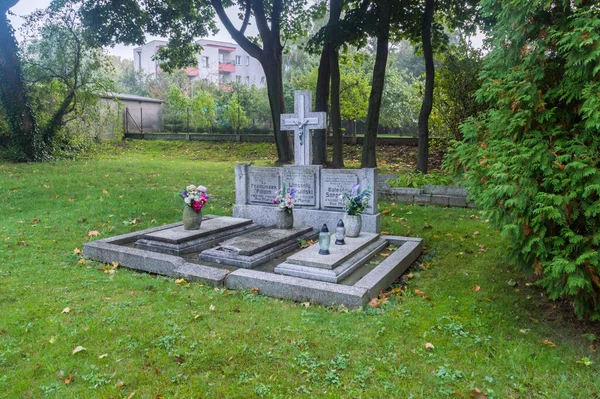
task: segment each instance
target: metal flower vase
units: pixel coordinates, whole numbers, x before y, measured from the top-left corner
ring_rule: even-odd
[[[346,231],[346,237],[358,237],[360,233],[362,226],[362,220],[361,215],[354,215],[344,214],[343,221]]]
[[[199,230],[201,226],[202,220],[202,210],[196,211],[192,207],[185,205],[183,212],[183,224],[184,230]]]
[[[293,226],[293,213],[292,211],[278,210],[276,212],[276,227],[279,229],[291,229]]]

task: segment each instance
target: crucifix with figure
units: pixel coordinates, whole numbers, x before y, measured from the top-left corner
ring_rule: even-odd
[[[280,117],[280,131],[294,130],[294,155],[295,165],[311,165],[313,156],[311,135],[310,130],[326,128],[326,112],[311,112],[312,100],[312,95],[311,91],[305,90],[300,91],[295,91],[294,101],[294,114],[282,114]]]

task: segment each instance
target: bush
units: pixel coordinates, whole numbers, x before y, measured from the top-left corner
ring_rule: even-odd
[[[478,99],[490,107],[483,114],[463,125],[464,141],[455,145],[445,166],[462,173],[467,190],[507,239],[511,247],[510,260],[529,268],[539,277],[538,283],[547,290],[552,299],[569,298],[578,317],[589,316],[594,320],[600,320],[600,260],[598,249],[600,242],[600,55],[600,12],[594,2],[562,0],[551,2],[507,1],[488,0],[482,3],[490,19],[498,20],[491,33],[493,49],[486,57],[482,74],[483,86],[477,93]]]
[[[445,185],[450,186],[454,185],[451,177],[443,173],[437,172],[432,172],[425,174],[419,171],[414,172],[400,174],[397,179],[388,180],[387,182],[393,187],[399,187],[420,188],[426,185]]]

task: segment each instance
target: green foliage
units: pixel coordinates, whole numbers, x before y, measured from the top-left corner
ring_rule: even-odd
[[[234,93],[225,107],[223,115],[228,124],[232,127],[234,131],[237,131],[250,125],[250,120],[247,116],[245,110],[241,106],[237,93]]]
[[[428,174],[424,174],[418,170],[414,172],[410,172],[400,173],[397,179],[391,179],[387,181],[392,187],[398,187],[421,188],[427,185],[443,185],[450,186],[454,185],[452,178],[443,172],[432,171]]]
[[[216,122],[216,104],[210,92],[205,90],[196,93],[189,103],[192,123],[195,128],[207,129],[209,133],[212,132],[212,128]]]
[[[387,70],[384,90],[382,100],[380,119],[379,122],[381,126],[391,128],[402,127],[409,131],[416,131],[417,127],[417,121],[421,102],[417,86],[411,76],[404,72],[393,68]]]
[[[477,78],[481,70],[482,62],[481,51],[473,48],[467,40],[460,38],[458,45],[451,45],[438,57],[442,64],[436,71],[433,109],[430,119],[431,129],[436,137],[457,139],[462,140],[462,134],[459,126],[469,118],[482,111],[483,107],[478,104],[475,98],[475,92],[480,88],[480,83]]]
[[[464,141],[455,145],[446,166],[463,174],[465,185],[477,204],[487,212],[491,221],[500,228],[511,248],[510,259],[534,271],[552,299],[569,298],[578,317],[589,316],[595,320],[600,319],[600,228],[600,45],[600,11],[594,2],[561,0],[552,2],[504,1],[487,0],[483,4],[488,16],[498,20],[490,35],[493,49],[486,57],[482,74],[483,84],[476,97],[490,108],[463,126]]]

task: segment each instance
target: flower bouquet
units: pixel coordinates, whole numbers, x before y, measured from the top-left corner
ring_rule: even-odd
[[[293,227],[293,209],[295,201],[295,194],[296,190],[294,188],[286,189],[285,183],[282,189],[275,191],[276,196],[273,202],[277,207],[276,224],[279,229],[289,229]]]
[[[207,188],[203,186],[188,185],[181,193],[181,196],[184,200],[183,224],[185,230],[199,230],[202,220],[202,215],[201,211],[203,207],[208,201],[210,197],[206,194]]]
[[[372,190],[364,190],[360,191],[360,184],[355,184],[349,192],[347,191],[343,192],[340,196],[344,203],[345,214],[343,220],[344,225],[346,228],[346,236],[351,237],[358,237],[359,234],[362,227],[362,221],[361,214],[365,209],[372,195]]]

